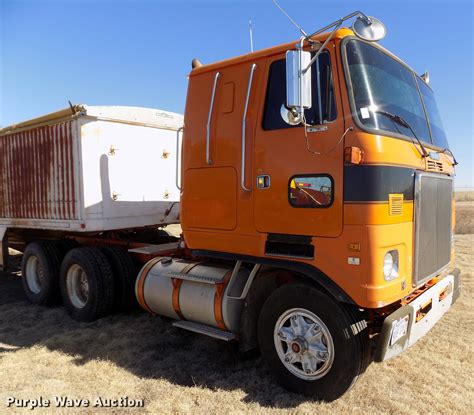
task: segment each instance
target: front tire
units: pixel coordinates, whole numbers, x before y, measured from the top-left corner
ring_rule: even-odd
[[[72,249],[66,254],[61,267],[60,285],[63,301],[67,311],[70,316],[77,321],[86,322],[92,321],[110,314],[112,310],[114,299],[114,285],[112,269],[104,254],[95,248],[85,247]]]
[[[311,286],[300,284],[287,284],[274,291],[266,301],[259,317],[258,333],[261,352],[280,384],[285,388],[319,400],[330,401],[337,399],[350,389],[365,369],[368,361],[368,333],[365,322],[344,305],[338,303]]]

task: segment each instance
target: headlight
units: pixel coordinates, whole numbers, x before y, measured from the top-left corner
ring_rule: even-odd
[[[384,259],[383,269],[384,275],[385,280],[388,281],[392,280],[397,277],[398,277],[399,273],[399,257],[398,250],[393,250],[386,253]]]

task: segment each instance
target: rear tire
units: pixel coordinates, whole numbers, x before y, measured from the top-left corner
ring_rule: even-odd
[[[61,257],[61,261],[63,260],[67,253],[71,250],[80,246],[75,240],[71,239],[64,239],[57,241],[58,250],[59,250]]]
[[[309,396],[318,400],[331,401],[340,397],[351,388],[367,366],[369,353],[368,332],[365,321],[344,305],[336,302],[313,287],[302,284],[287,284],[274,291],[266,301],[259,317],[259,341],[261,352],[280,384],[286,389]]]
[[[135,284],[137,275],[136,274],[133,262],[127,251],[119,247],[108,246],[100,248],[101,251],[106,257],[111,266],[113,275],[115,291],[114,294],[114,303],[113,310],[117,312],[124,312],[129,311],[137,307],[138,305],[135,294]]]
[[[114,285],[112,269],[106,257],[99,249],[86,247],[82,247],[73,249],[67,253],[63,261],[61,268],[60,284],[63,301],[67,311],[70,316],[77,321],[86,322],[92,321],[110,314],[113,306],[114,298]]]
[[[24,291],[26,296],[31,303],[39,305],[52,305],[57,303],[59,299],[60,254],[54,241],[41,241],[28,244],[23,254],[21,270],[22,270],[22,282]]]

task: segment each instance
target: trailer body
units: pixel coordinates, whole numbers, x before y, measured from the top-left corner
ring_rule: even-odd
[[[179,114],[147,108],[91,106],[83,105],[64,110],[0,130],[0,227],[38,229],[85,233],[165,225],[179,222],[179,191],[176,186],[175,174],[176,154],[176,130],[182,125],[183,117]]]

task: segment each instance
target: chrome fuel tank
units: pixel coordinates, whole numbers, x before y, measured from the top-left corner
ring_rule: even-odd
[[[137,277],[136,288],[137,299],[142,307],[152,313],[178,320],[187,320],[234,332],[238,331],[240,311],[243,305],[243,299],[229,293],[229,287],[234,292],[241,293],[250,275],[250,269],[241,267],[235,272],[233,267],[164,257],[152,259],[142,269]],[[232,284],[228,284],[232,279]]]

